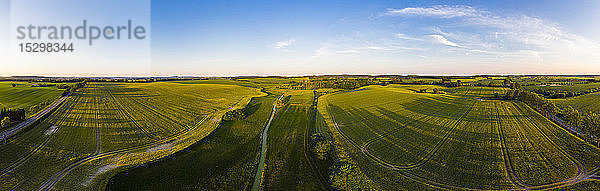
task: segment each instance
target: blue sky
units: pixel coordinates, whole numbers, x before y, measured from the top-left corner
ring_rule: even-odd
[[[294,75],[317,74],[425,74],[451,75],[489,74],[600,74],[600,13],[600,1],[591,0],[573,1],[398,1],[257,1],[181,1],[156,0],[151,2],[151,66],[149,75],[194,75],[209,76],[232,75]],[[86,73],[81,71],[71,71],[60,75]]]

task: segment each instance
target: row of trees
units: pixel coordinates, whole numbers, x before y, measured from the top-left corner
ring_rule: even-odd
[[[63,87],[58,89],[60,89],[64,88],[65,89],[62,94],[62,96],[65,96],[72,92],[74,92],[78,89],[84,87],[87,83],[87,81],[85,80],[83,81],[81,81],[74,84],[68,85],[64,84],[60,84],[65,86],[61,86]]]
[[[444,94],[444,92],[439,90],[439,88],[433,88],[432,91],[433,94]],[[418,93],[428,93],[428,89],[421,89],[416,92]]]
[[[5,129],[3,128],[7,128],[13,121],[22,121],[26,119],[25,110],[23,109],[9,109],[5,108],[0,111],[0,120],[1,118],[0,124],[0,128]]]
[[[578,96],[590,93],[593,93],[600,92],[600,88],[592,88],[582,91],[559,91],[549,90],[545,90],[541,88],[537,88],[539,89],[534,90],[534,92],[545,96],[545,97],[553,99],[560,98],[565,98]]]
[[[279,88],[286,89],[291,89],[304,90],[325,88],[342,89],[346,89],[350,90],[369,85],[379,84],[377,80],[370,78],[311,78],[301,81],[293,81],[287,84],[280,85]]]
[[[21,121],[25,120],[26,116],[25,111],[24,109],[9,109],[5,108],[0,111],[0,119],[2,119],[5,117],[9,117],[11,120],[16,121]]]
[[[566,107],[561,114],[562,114],[562,118],[566,121],[569,126],[575,127],[583,134],[587,136],[586,138],[593,140],[600,144],[598,138],[600,138],[600,116],[596,113],[590,111],[586,113],[582,113],[570,106]]]

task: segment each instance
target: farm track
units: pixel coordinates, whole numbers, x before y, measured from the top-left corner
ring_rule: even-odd
[[[66,120],[66,116],[70,114],[73,109],[68,109],[62,116],[57,124],[57,128],[54,133],[50,134],[46,139],[26,155],[15,162],[9,166],[5,168],[0,171],[0,176],[2,176],[13,170],[17,168],[26,162],[35,154],[42,148],[47,145],[47,144],[61,128],[62,124]],[[80,96],[76,96],[74,103],[74,104],[78,102],[80,98]],[[61,105],[65,107],[67,106],[63,105]]]
[[[74,163],[71,164],[60,171],[56,173],[49,179],[40,186],[37,190],[49,190],[53,188],[55,184],[59,181],[65,176],[72,170],[84,164],[92,161],[98,159],[115,155],[143,149],[151,148],[158,145],[172,141],[173,139],[190,131],[193,130],[202,124],[205,120],[209,118],[209,116],[205,116],[204,118],[197,123],[191,128],[187,128],[187,131],[182,131],[178,133],[156,142],[125,148],[107,152],[91,155]]]
[[[275,104],[274,103],[273,108],[271,114],[261,136],[261,151],[259,161],[257,165],[257,169],[254,180],[252,191],[259,191],[261,187],[262,182],[262,178],[264,171],[264,162],[266,158],[267,146],[267,133],[270,125],[275,114],[277,105]],[[277,100],[281,100],[285,94],[282,94]]]

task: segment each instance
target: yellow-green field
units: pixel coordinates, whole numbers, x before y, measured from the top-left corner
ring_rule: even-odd
[[[46,87],[32,87],[32,83],[22,82],[0,82],[0,109],[4,108],[21,109],[19,108],[27,110],[27,115],[30,116],[34,114],[59,98],[63,92],[63,91],[54,86]],[[33,110],[32,110],[32,106],[39,106]],[[13,88],[13,84],[15,85]]]
[[[447,94],[419,94],[411,90],[423,87],[393,85],[387,87],[371,86],[352,91],[328,95],[319,100],[319,112],[324,115],[328,125],[345,150],[349,151],[352,157],[357,160],[367,176],[387,189],[391,189],[408,185],[420,187],[424,189],[438,188],[451,189],[540,189],[565,187],[585,181],[589,171],[599,166],[600,150],[570,134],[520,102],[511,102],[488,99],[490,95],[504,90],[485,87],[465,87],[449,89]]]
[[[114,83],[90,83],[68,98],[67,102],[45,120],[26,132],[0,145],[1,153],[9,153],[1,158],[0,168],[2,172],[0,178],[4,182],[10,182],[10,184],[3,184],[1,189],[18,190],[28,190],[53,187],[56,183],[59,188],[86,188],[89,184],[62,184],[57,180],[68,174],[67,180],[75,179],[84,183],[99,166],[89,166],[85,168],[88,163],[109,159],[118,167],[138,164],[163,157],[184,148],[207,135],[215,129],[222,114],[229,109],[244,107],[252,97],[265,95],[259,89],[243,87],[235,85],[213,84],[183,84],[171,82],[159,82],[155,83],[128,84]],[[78,172],[78,167],[86,169],[77,174],[68,171]],[[72,165],[80,160],[82,164]]]

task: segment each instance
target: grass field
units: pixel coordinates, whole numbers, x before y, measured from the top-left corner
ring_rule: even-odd
[[[37,105],[48,105],[52,103],[60,97],[63,91],[53,86],[49,87],[31,87],[31,83],[21,82],[0,82],[0,103],[0,109],[4,108],[8,108],[17,109],[21,108],[26,110],[28,116],[32,116],[36,112],[44,108],[39,108],[34,111],[30,111],[31,107]],[[17,85],[14,87],[11,85],[13,84]]]
[[[267,154],[263,185],[263,190],[313,190],[328,189],[327,175],[328,169],[321,161],[317,160],[311,152],[310,137],[315,131],[314,122],[314,109],[313,105],[314,95],[313,91],[307,90],[290,90],[281,92],[286,96],[282,99],[284,104],[277,112],[269,130],[267,146]]]
[[[205,136],[215,128],[203,121],[212,121],[211,117],[219,118],[218,114],[230,109],[245,106],[252,97],[263,95],[259,89],[231,85],[213,84],[182,84],[169,82],[138,84],[104,83],[91,83],[70,97],[65,104],[45,120],[22,135],[11,139],[0,145],[0,150],[4,153],[10,153],[9,157],[2,157],[0,165],[2,172],[0,179],[11,184],[2,184],[0,189],[23,190],[35,189],[62,169],[70,168],[70,164],[83,160],[95,160],[101,156],[128,153],[129,149],[141,146],[174,152],[173,148],[184,149],[176,146],[188,142],[182,139],[182,135],[193,130],[196,140]],[[121,166],[138,164],[164,156],[156,153],[152,153],[153,157],[144,156],[144,154],[136,153],[120,157],[117,163]],[[48,128],[57,128],[53,133],[49,133]],[[87,173],[78,175],[82,177],[88,177]]]
[[[598,167],[594,161],[600,157],[598,149],[571,135],[521,103],[482,99],[496,91],[500,92],[504,90],[475,87],[465,87],[443,90],[450,93],[441,95],[413,93],[410,89],[417,88],[412,86],[391,86],[385,87],[371,86],[354,91],[329,95],[318,102],[327,107],[320,107],[320,112],[328,116],[335,132],[347,142],[346,147],[355,151],[353,158],[368,158],[361,163],[365,169],[376,169],[382,167],[390,170],[387,175],[384,170],[374,170],[368,175],[389,189],[409,184],[390,177],[403,177],[404,180],[434,188],[462,189],[552,188],[570,185],[583,180],[586,171]]]
[[[590,93],[592,94],[587,94],[579,96],[569,98],[561,99],[552,99],[551,101],[555,103],[558,106],[562,107],[566,107],[570,106],[582,112],[587,112],[591,111],[596,113],[600,113],[600,107],[598,103],[600,103],[600,93]]]

